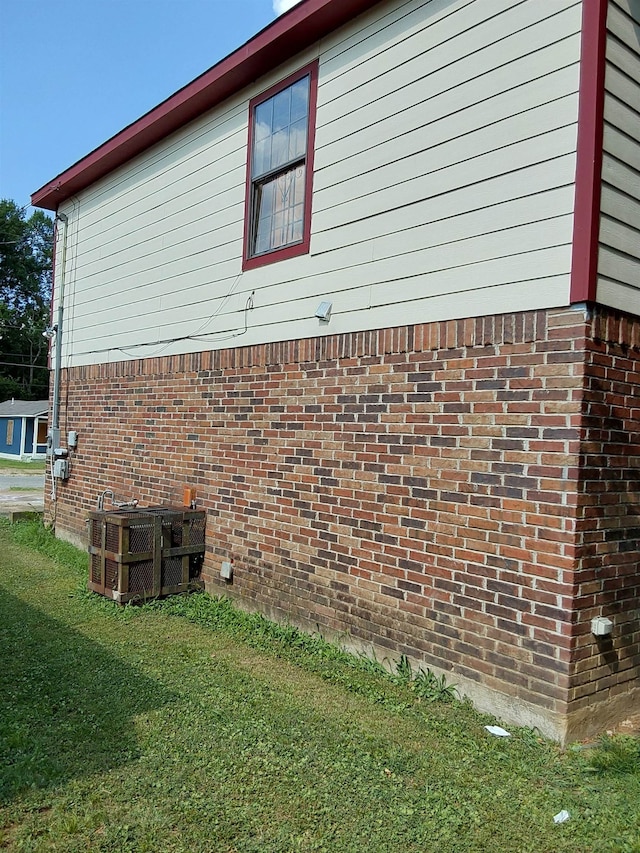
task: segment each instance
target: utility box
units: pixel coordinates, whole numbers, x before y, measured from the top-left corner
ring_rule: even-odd
[[[121,603],[136,600],[141,601],[204,587],[200,577],[204,554],[206,516],[203,511],[161,507],[91,512],[88,517],[89,589]]]
[[[56,479],[67,480],[70,475],[70,471],[69,460],[66,458],[55,458],[53,466],[53,477]]]

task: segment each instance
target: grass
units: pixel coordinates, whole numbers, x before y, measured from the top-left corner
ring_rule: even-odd
[[[610,851],[640,853],[638,741],[633,738],[607,738],[596,749],[560,749],[529,730],[511,728],[511,738],[492,738],[482,727],[494,719],[477,713],[466,703],[452,700],[450,687],[428,672],[413,672],[406,658],[389,666],[349,654],[322,639],[235,609],[228,601],[197,594],[125,609],[84,591],[86,556],[32,522],[0,528],[0,849],[27,851],[152,851],[156,853],[284,853],[320,851],[335,853],[425,853]],[[564,808],[572,815],[568,822],[555,826],[553,816]]]
[[[42,492],[42,487],[26,487],[10,486],[8,491],[19,492]]]
[[[46,465],[45,461],[25,461],[4,459],[0,459],[0,472],[5,471],[5,472],[12,471],[23,473],[44,473]]]

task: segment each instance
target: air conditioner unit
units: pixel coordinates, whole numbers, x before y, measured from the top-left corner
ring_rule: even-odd
[[[206,516],[204,511],[159,507],[126,510],[94,511],[88,515],[89,589],[121,603],[164,596],[204,587],[200,575],[204,554]]]

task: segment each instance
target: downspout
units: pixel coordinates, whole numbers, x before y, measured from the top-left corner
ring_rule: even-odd
[[[26,418],[21,418],[21,433],[20,440],[19,457],[21,460],[25,453],[26,441]]]
[[[62,222],[64,226],[61,261],[60,288],[58,298],[57,321],[55,327],[55,348],[53,389],[52,422],[49,432],[49,447],[51,471],[51,499],[55,506],[57,498],[57,486],[54,474],[55,448],[60,446],[60,402],[61,380],[62,340],[63,329],[67,242],[68,230],[68,218],[65,214],[57,213],[56,220]]]
[[[58,298],[58,302],[55,341],[54,372],[52,416],[52,423],[50,431],[52,454],[54,448],[60,445],[60,403],[61,381],[61,369],[63,333],[64,301],[66,269],[66,260],[68,225],[68,218],[65,214],[57,213],[56,218],[63,223],[64,229],[61,258],[60,288]]]

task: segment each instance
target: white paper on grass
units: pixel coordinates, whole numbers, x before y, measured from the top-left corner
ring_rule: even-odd
[[[510,732],[506,731],[503,727],[491,725],[486,725],[485,728],[490,734],[500,737],[507,737],[511,736]]]
[[[570,813],[566,810],[562,810],[557,814],[553,817],[554,823],[558,824],[566,822],[570,817]]]

